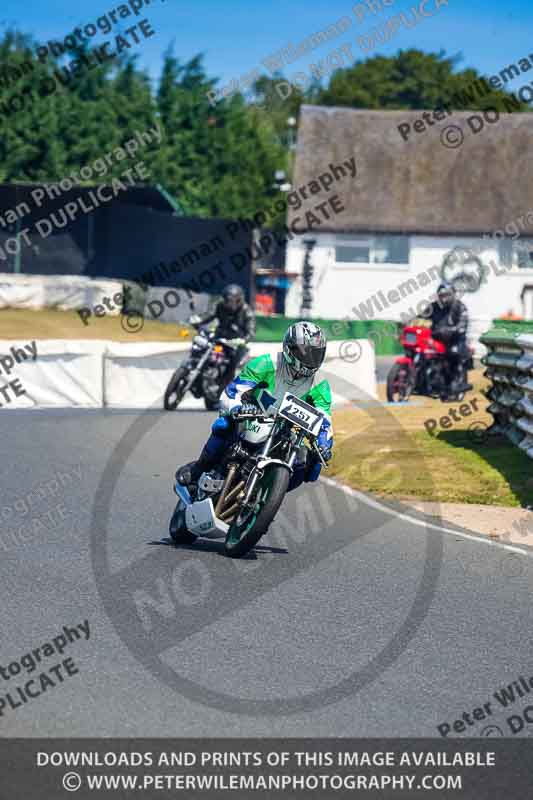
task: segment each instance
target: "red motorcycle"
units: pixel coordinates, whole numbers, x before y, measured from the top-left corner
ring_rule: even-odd
[[[449,392],[451,374],[446,345],[433,337],[430,327],[406,325],[401,335],[400,341],[405,351],[405,355],[397,358],[387,377],[387,401],[392,402],[407,401],[412,393],[446,400],[463,401],[465,391],[453,394]],[[458,368],[464,372],[456,377],[460,385],[464,385],[467,389],[472,387],[466,383],[466,371],[473,367],[472,355],[469,360]]]

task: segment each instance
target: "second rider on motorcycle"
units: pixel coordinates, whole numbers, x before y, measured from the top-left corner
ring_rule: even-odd
[[[190,318],[190,324],[196,326],[202,326],[217,319],[216,337],[225,339],[237,345],[233,358],[228,367],[226,375],[227,381],[231,379],[238,367],[242,365],[248,353],[246,344],[255,337],[255,319],[254,312],[246,302],[243,290],[238,284],[230,284],[222,291],[222,300],[218,303],[213,311],[202,316],[196,315]]]
[[[432,303],[427,316],[431,320],[432,336],[447,346],[447,356],[450,368],[449,379],[449,394],[453,396],[465,392],[473,387],[467,383],[467,374],[466,365],[471,356],[468,348],[466,335],[469,321],[467,307],[458,299],[454,286],[443,282],[437,289],[437,300]]]

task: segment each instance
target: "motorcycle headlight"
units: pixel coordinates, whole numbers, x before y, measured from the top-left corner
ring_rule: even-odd
[[[206,347],[208,345],[208,341],[205,337],[200,335],[195,335],[192,341],[193,347],[202,348]]]

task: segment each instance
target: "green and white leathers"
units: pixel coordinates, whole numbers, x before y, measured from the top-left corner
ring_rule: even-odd
[[[331,390],[328,380],[317,380],[319,373],[295,379],[281,351],[274,360],[267,354],[251,359],[245,366],[237,378],[228,385],[221,398],[221,410],[226,411],[242,403],[242,393],[250,392],[264,411],[272,413],[279,405],[285,393],[290,392],[324,412],[329,423],[328,433],[331,437]]]

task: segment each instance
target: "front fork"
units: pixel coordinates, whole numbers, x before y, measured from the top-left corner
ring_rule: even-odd
[[[263,477],[264,472],[262,468],[256,467],[253,472],[242,503],[242,507],[249,506],[252,495],[258,480]],[[270,433],[262,448],[258,458],[258,463],[263,459],[268,458],[271,445],[278,425],[274,424]],[[303,436],[298,436],[293,443],[291,455],[286,463],[292,473],[297,454],[297,451],[303,440]]]
[[[201,372],[202,369],[208,358],[211,353],[211,349],[212,348],[208,347],[205,352],[200,358],[196,365],[189,374],[187,385],[188,390],[194,383],[197,377]]]
[[[250,500],[258,480],[263,474],[263,470],[256,467],[253,471],[248,486],[247,485],[245,496],[242,502],[242,507],[250,506]],[[262,459],[268,457],[268,455],[273,438],[276,426],[275,422],[262,448],[258,458],[258,462]]]

